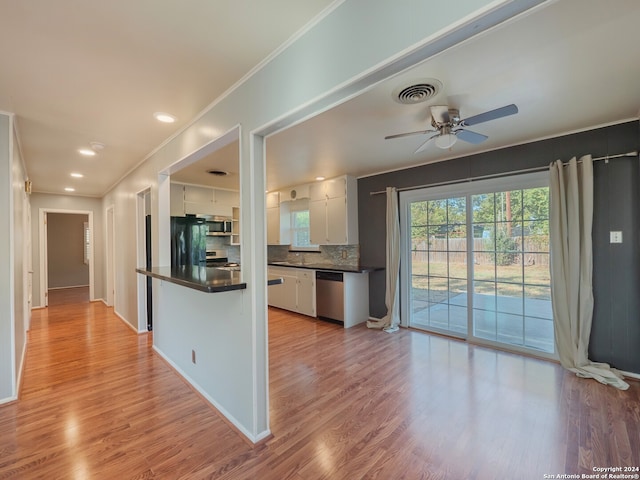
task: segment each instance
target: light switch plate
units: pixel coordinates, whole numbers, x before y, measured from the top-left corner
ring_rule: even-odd
[[[620,231],[610,231],[610,243],[622,243],[622,232]]]

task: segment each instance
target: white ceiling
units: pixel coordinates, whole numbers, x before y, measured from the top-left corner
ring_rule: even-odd
[[[269,190],[310,182],[317,176],[331,177],[346,173],[360,176],[443,160],[638,117],[640,105],[640,54],[637,29],[640,24],[640,3],[636,0],[618,0],[611,2],[596,0],[562,0],[544,6],[455,47],[394,78],[387,80],[358,97],[304,123],[267,138],[267,186]],[[519,114],[475,126],[469,129],[490,137],[478,146],[459,141],[449,150],[441,150],[432,144],[420,154],[413,153],[427,136],[413,136],[384,141],[386,135],[429,129],[429,105],[443,104],[459,108],[462,119],[513,103],[519,107]],[[443,84],[442,92],[430,101],[415,105],[403,105],[392,100],[392,93],[397,87],[414,83],[425,78],[436,78]]]
[[[26,1],[1,1],[0,9],[0,111],[15,113],[24,156],[34,191],[62,193],[65,186],[76,187],[76,194],[101,196],[155,148],[186,124],[218,97],[327,7],[334,0],[191,0],[183,2],[172,0],[30,0]],[[88,147],[92,140],[107,145],[99,155],[89,159],[79,156],[76,150]],[[152,116],[157,111],[170,112],[179,120],[172,125],[160,124]],[[84,179],[71,179],[70,172],[84,173]]]
[[[30,0],[26,2],[2,2],[0,9],[0,110],[16,113],[23,152],[34,191],[62,193],[65,186],[74,186],[78,195],[103,196],[119,179],[333,1],[329,0],[240,0],[192,0],[183,3],[166,0],[112,0],[107,2],[71,0]],[[329,111],[267,139],[267,185],[270,190],[312,181],[317,174],[329,177],[348,173],[361,176],[465,155],[638,117],[640,102],[640,52],[635,31],[640,22],[640,1],[563,0],[552,2],[455,47]],[[445,104],[459,108],[463,118],[512,103],[519,107],[519,114],[472,127],[490,139],[477,146],[458,141],[449,152],[432,146],[416,156],[412,153],[425,139],[417,136],[384,141],[386,135],[429,128],[428,105]],[[394,102],[392,92],[399,86],[432,77],[443,82],[442,92],[427,103],[408,106]],[[181,172],[173,177],[187,183],[199,183],[210,163],[232,172],[236,142],[192,166],[195,173]],[[76,154],[92,140],[106,144],[105,150],[91,160]],[[174,125],[159,124],[151,117],[155,111],[167,111],[179,117]],[[83,180],[69,178],[72,170],[85,174]]]

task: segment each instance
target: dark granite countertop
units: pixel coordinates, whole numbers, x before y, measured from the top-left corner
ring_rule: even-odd
[[[186,287],[209,293],[223,292],[235,290],[246,289],[247,286],[245,282],[241,282],[241,271],[232,271],[214,267],[181,266],[183,267],[152,267],[151,269],[141,268],[136,269],[136,272]],[[282,279],[274,279],[268,281],[268,285],[273,285],[282,283]]]
[[[358,265],[357,266],[330,264],[317,264],[309,263],[301,264],[285,262],[279,262],[269,262],[268,265],[278,267],[286,267],[310,269],[316,270],[341,272],[348,273],[367,273],[377,271],[384,270],[384,267],[374,267]]]

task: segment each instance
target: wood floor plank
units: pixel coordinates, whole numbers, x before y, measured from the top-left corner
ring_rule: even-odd
[[[247,443],[152,350],[151,334],[136,335],[102,303],[90,303],[77,298],[75,303],[69,301],[34,311],[20,400],[0,407],[0,479],[257,479],[263,480],[378,479],[540,479],[545,474],[590,474],[595,466],[640,466],[640,385],[634,381],[625,393],[576,376],[552,363],[475,346],[406,329],[391,335],[361,326],[350,329],[276,309],[270,310],[269,329],[271,438],[253,447]]]

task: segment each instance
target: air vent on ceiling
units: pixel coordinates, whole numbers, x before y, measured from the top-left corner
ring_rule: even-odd
[[[207,173],[208,173],[215,176],[227,176],[228,174],[228,172],[220,170],[215,170],[208,170]]]
[[[403,104],[415,104],[424,102],[436,96],[440,91],[443,85],[438,80],[432,79],[427,79],[419,82],[413,82],[409,85],[396,88],[393,93],[393,97],[396,102]]]

